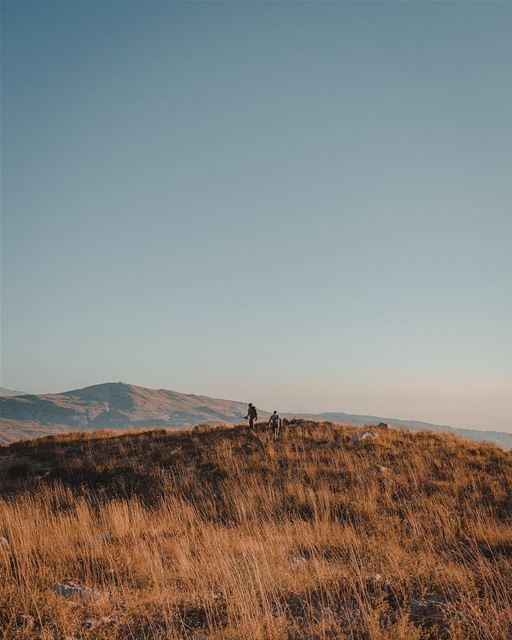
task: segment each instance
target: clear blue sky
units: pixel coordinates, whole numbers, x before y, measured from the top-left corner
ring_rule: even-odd
[[[512,431],[512,3],[293,3],[3,2],[2,11],[2,386],[34,392],[57,391],[114,380],[251,401],[266,409],[358,412]]]

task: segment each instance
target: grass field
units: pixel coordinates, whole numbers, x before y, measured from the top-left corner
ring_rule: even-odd
[[[376,429],[377,439],[353,444],[354,427],[292,420],[277,444],[262,424],[255,436],[243,428],[202,428],[178,432],[96,432],[28,441],[0,449],[0,561],[0,637],[4,640],[94,639],[297,640],[301,639],[380,640],[510,640],[512,636],[512,454],[494,446],[463,441],[447,435]],[[55,591],[54,586],[70,582],[91,589],[69,597]]]

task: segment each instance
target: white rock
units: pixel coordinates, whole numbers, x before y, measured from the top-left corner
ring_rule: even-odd
[[[357,442],[368,439],[373,439],[377,438],[377,434],[375,432],[371,431],[363,431],[365,432],[360,432],[352,436],[351,440],[353,441],[351,442]]]
[[[104,625],[113,626],[117,624],[117,620],[110,616],[103,616],[99,618],[89,618],[85,619],[82,623],[82,627],[89,629],[93,629],[100,625]]]
[[[8,540],[5,537],[1,537],[0,535],[0,547],[5,547],[3,548],[9,549],[10,547]]]
[[[112,535],[108,532],[100,532],[95,535],[95,537],[98,541],[105,542],[111,542],[114,540],[113,539]]]
[[[53,585],[52,590],[59,595],[61,595],[68,598],[76,596],[83,597],[88,597],[97,595],[97,592],[91,588],[75,584],[70,582],[71,583],[57,584]]]
[[[378,464],[373,467],[374,471],[380,474],[381,474],[385,473],[388,469],[385,466]]]
[[[367,578],[367,582],[372,585],[392,586],[390,580],[381,574],[377,573],[378,574],[369,575]]]
[[[91,618],[87,619],[82,622],[82,627],[86,628],[87,629],[92,629],[97,625],[97,621]]]

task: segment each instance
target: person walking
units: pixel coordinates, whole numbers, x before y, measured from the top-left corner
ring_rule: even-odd
[[[254,425],[257,419],[257,411],[255,406],[251,403],[249,403],[248,407],[248,411],[246,417],[244,418],[249,420],[249,429],[253,430],[254,429]]]
[[[276,410],[275,409],[273,413],[270,417],[269,420],[269,424],[272,428],[273,432],[274,440],[278,439],[282,423],[282,422],[279,415],[278,415]]]

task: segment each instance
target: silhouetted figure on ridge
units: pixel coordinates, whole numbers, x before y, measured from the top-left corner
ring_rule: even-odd
[[[273,413],[270,417],[269,420],[269,424],[272,428],[274,437],[274,441],[278,439],[282,423],[282,422],[279,415],[278,415],[276,410],[275,409]]]
[[[249,403],[248,407],[248,411],[246,417],[244,418],[249,420],[249,429],[253,430],[255,421],[257,420],[257,411],[255,406],[251,403]]]

